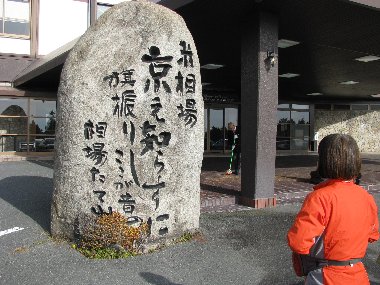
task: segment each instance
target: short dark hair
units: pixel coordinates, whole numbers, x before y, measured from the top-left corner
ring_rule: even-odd
[[[319,159],[318,164],[318,171],[321,177],[326,178],[349,180],[359,176],[361,168],[361,161],[360,152],[357,143],[350,135],[340,134],[330,134],[322,139],[318,148]]]

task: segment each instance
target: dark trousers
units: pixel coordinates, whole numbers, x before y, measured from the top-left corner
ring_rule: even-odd
[[[234,164],[235,174],[239,174],[240,170],[240,157],[241,155],[240,150],[239,152],[235,152],[234,155]]]

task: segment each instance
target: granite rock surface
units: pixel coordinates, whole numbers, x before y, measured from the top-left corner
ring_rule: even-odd
[[[204,110],[201,88],[200,67],[196,48],[191,35],[182,18],[174,12],[159,5],[143,1],[128,1],[114,6],[102,15],[98,20],[79,40],[69,55],[62,72],[58,95],[56,149],[54,172],[54,187],[51,228],[53,236],[62,236],[73,240],[75,231],[83,229],[85,219],[116,211],[124,214],[132,224],[144,221],[151,223],[151,239],[174,237],[198,228],[200,211],[200,173],[203,155],[203,114]]]

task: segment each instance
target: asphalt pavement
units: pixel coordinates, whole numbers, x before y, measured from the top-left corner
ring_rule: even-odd
[[[89,260],[70,247],[68,243],[51,239],[49,234],[50,214],[50,207],[53,185],[51,164],[43,161],[0,162],[0,284],[8,285],[79,284],[133,284],[188,285],[205,284],[258,284],[262,285],[281,284],[303,285],[303,279],[294,275],[291,262],[291,255],[286,242],[286,234],[300,206],[298,202],[279,205],[274,208],[216,213],[202,213],[200,219],[201,237],[189,242],[179,243],[155,252],[127,259],[111,260]],[[372,285],[380,285],[380,265],[376,264],[376,259],[380,252],[380,241],[369,246],[364,262],[367,268]],[[378,205],[380,205],[380,193],[374,193]]]

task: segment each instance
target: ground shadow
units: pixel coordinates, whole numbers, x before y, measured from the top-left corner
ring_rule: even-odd
[[[34,163],[40,166],[46,167],[52,169],[54,168],[54,161],[52,160],[29,160],[29,162]]]
[[[371,285],[380,285],[379,281],[380,277],[379,265],[376,260],[380,252],[378,250],[379,246],[375,243],[373,244],[369,244],[366,254],[363,260],[363,262],[370,278],[372,277],[376,280],[370,282]]]
[[[15,176],[11,177],[8,177],[0,181],[0,198],[7,202],[33,219],[46,231],[50,232],[50,224],[51,204],[53,188],[53,179],[44,177],[34,176]]]
[[[223,194],[234,196],[239,196],[241,195],[240,191],[232,189],[225,188],[220,186],[216,186],[202,183],[201,182],[200,186],[202,190],[205,190],[218,193]]]
[[[291,252],[287,244],[286,235],[294,220],[295,213],[270,212],[253,215],[247,212],[234,213],[234,218],[229,220],[225,219],[221,233],[217,235],[222,239],[220,242],[223,246],[231,247],[242,255],[242,258],[250,258],[255,257],[255,261],[252,262],[253,273],[259,267],[260,279],[253,281],[252,284],[266,285],[270,284],[293,285],[299,285],[304,284],[303,278],[298,277],[294,274],[291,258]]]
[[[316,169],[318,159],[317,155],[289,155],[283,156],[276,156],[275,165],[276,168],[287,168],[306,167],[315,167]]]
[[[160,275],[155,274],[148,272],[140,272],[140,276],[145,279],[145,281],[149,283],[149,284],[164,285],[182,285],[180,284],[171,282],[169,279]]]
[[[259,282],[251,284],[267,285],[270,284],[293,285],[299,285],[304,284],[303,278],[296,276],[294,272],[291,257],[291,250],[289,249],[286,236],[289,229],[292,225],[296,214],[288,212],[271,212],[268,216],[268,212],[256,215],[251,214],[245,211],[234,214],[233,218],[224,220],[222,228],[216,237],[221,239],[219,242],[222,247],[230,247],[242,254],[242,258],[255,256],[259,268],[265,269],[266,273]],[[376,257],[371,259],[366,256],[363,261],[368,273],[374,280],[369,283],[372,285],[380,285],[378,281],[379,275],[378,265],[375,260],[378,255],[378,247],[373,247],[366,250],[370,255]]]
[[[228,157],[205,157],[204,156],[201,170],[204,171],[211,171],[224,172],[229,168],[230,158]]]
[[[308,167],[317,167],[318,155],[282,155],[280,156],[276,156],[275,163],[275,168],[285,168]],[[203,157],[202,171],[212,171],[225,172],[229,168],[230,158],[228,157]],[[363,165],[380,165],[380,160],[365,157],[361,159]]]
[[[316,169],[318,159],[318,155],[285,155],[281,156],[276,156],[275,163],[275,168],[286,168],[307,167],[315,167]],[[225,172],[229,168],[230,158],[228,157],[203,157],[202,171],[210,171]]]
[[[301,178],[293,176],[288,176],[284,175],[286,176],[280,176],[287,179],[291,179],[297,181],[295,182],[300,182],[314,184],[316,183],[311,183],[313,182],[309,179],[311,178]]]

